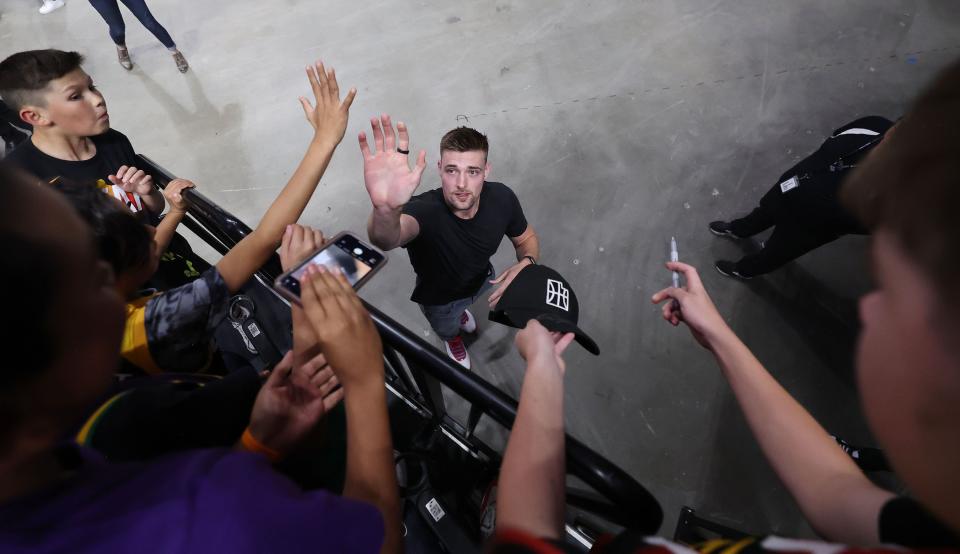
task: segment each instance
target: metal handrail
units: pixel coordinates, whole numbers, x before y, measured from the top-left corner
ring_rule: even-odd
[[[504,427],[510,429],[517,414],[517,402],[473,373],[465,371],[432,345],[373,306],[364,302],[384,342],[417,367],[469,402]],[[581,480],[610,502],[603,511],[614,523],[645,533],[655,533],[662,523],[663,515],[658,502],[642,485],[621,469],[573,437],[566,435],[566,451],[567,471]],[[252,231],[247,225],[194,189],[188,189],[184,195],[189,205],[187,212],[221,243],[220,247],[230,248]],[[159,186],[164,187],[174,177],[151,159],[140,155],[144,168],[152,173]],[[258,274],[267,282],[272,282],[281,272],[278,255],[274,255]]]

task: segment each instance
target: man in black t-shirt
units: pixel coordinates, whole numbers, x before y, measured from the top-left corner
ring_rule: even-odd
[[[420,151],[414,171],[410,170],[408,163],[409,136],[405,124],[398,122],[396,138],[389,115],[371,119],[376,151],[372,153],[364,133],[358,136],[364,161],[365,184],[374,207],[368,225],[368,233],[372,243],[383,249],[406,248],[417,276],[416,286],[411,299],[419,304],[432,328],[443,341],[448,355],[466,368],[470,369],[470,359],[459,333],[476,331],[476,320],[467,308],[492,285],[499,285],[488,299],[490,307],[494,307],[505,289],[521,269],[536,262],[539,256],[539,242],[536,234],[526,220],[518,199],[511,189],[502,183],[485,181],[490,172],[488,139],[476,130],[462,127],[449,131],[441,141],[441,156],[438,164],[441,180],[440,188],[413,197],[426,165],[425,151]],[[509,237],[515,248],[518,262],[495,278],[490,258],[497,250],[504,236]]]
[[[714,221],[709,224],[709,230],[715,235],[738,239],[749,238],[774,226],[774,232],[765,242],[761,250],[736,261],[718,260],[714,267],[723,275],[740,279],[747,279],[770,272],[799,257],[844,235],[868,233],[861,224],[839,204],[838,191],[845,178],[883,138],[894,122],[880,116],[867,116],[836,129],[816,151],[786,171],[761,199],[758,206],[746,216],[730,221]]]

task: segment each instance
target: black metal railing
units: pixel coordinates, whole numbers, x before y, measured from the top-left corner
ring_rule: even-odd
[[[440,384],[454,392],[470,404],[472,414],[485,414],[507,429],[511,428],[517,412],[517,402],[474,374],[464,370],[436,348],[371,305],[364,302],[384,342],[385,354],[390,365],[397,365],[396,356],[402,357],[411,373],[414,383],[401,374],[407,388],[415,383],[419,396],[439,424],[446,415]],[[568,503],[592,511],[619,525],[645,533],[654,533],[660,527],[663,517],[661,508],[653,496],[638,482],[621,469],[568,434],[566,440],[567,471],[581,480],[606,500],[599,500],[588,495],[568,494]],[[185,225],[202,239],[223,254],[253,230],[195,189],[184,191],[189,207]],[[145,156],[140,156],[142,168],[152,173],[159,186],[164,187],[174,176]],[[282,272],[278,256],[274,256],[258,273],[264,283],[271,283]]]

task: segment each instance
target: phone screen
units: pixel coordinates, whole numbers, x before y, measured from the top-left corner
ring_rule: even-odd
[[[351,235],[345,234],[337,238],[335,242],[328,244],[311,258],[300,265],[281,280],[282,287],[300,297],[300,279],[304,274],[308,266],[312,264],[329,268],[339,268],[350,284],[356,288],[366,275],[384,261],[383,255],[369,247]]]

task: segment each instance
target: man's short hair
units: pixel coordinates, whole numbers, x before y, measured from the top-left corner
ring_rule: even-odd
[[[882,229],[891,232],[910,259],[918,266],[935,289],[942,306],[954,314],[953,321],[960,321],[960,288],[960,61],[941,73],[930,87],[921,94],[907,114],[844,185],[841,194],[843,203],[870,230]]]
[[[58,79],[79,68],[83,61],[82,55],[74,51],[69,52],[53,49],[20,52],[12,55],[0,62],[0,97],[15,111],[29,104],[44,106],[43,91],[51,81]]]
[[[111,195],[106,193],[95,184],[71,182],[59,179],[50,185],[63,194],[92,231],[96,242],[100,258],[110,264],[118,276],[129,270],[138,268],[149,262],[151,250],[154,246],[153,239],[145,225]]]
[[[487,136],[474,129],[466,127],[459,127],[447,132],[441,140],[440,147],[441,153],[448,150],[458,152],[483,151],[486,157],[489,153],[489,146]]]

